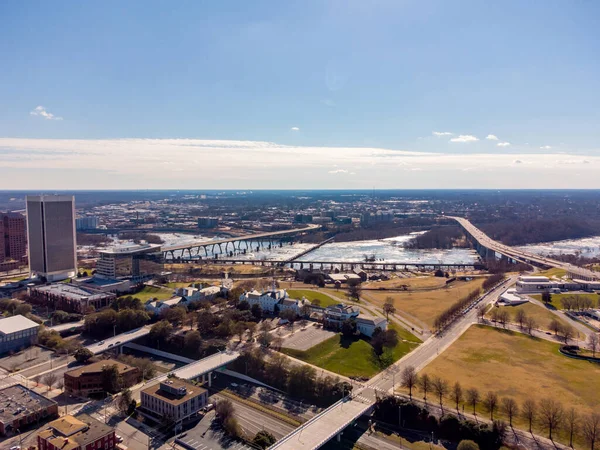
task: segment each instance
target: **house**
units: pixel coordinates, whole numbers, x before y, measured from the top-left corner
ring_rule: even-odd
[[[359,284],[363,281],[360,275],[353,273],[340,273],[336,274],[332,273],[327,276],[334,284],[338,285],[346,283],[346,284],[353,285]]]
[[[379,328],[383,331],[387,330],[388,323],[385,318],[377,317],[373,317],[360,315],[355,319],[357,327],[357,331],[366,336],[371,337],[376,329]]]
[[[38,450],[93,450],[91,449],[114,450],[117,446],[115,429],[97,420],[86,414],[81,414],[77,416],[66,415],[49,423],[47,428],[39,433],[37,437],[38,445]]]
[[[173,421],[178,422],[194,415],[204,407],[208,401],[208,391],[185,380],[177,378],[168,378],[168,379],[145,389],[141,393],[141,410],[160,421],[166,417],[170,417]]]
[[[180,288],[175,291],[176,295],[183,297],[184,301],[191,303],[201,301],[212,301],[218,296],[225,292],[226,294],[227,289],[217,286],[208,286],[200,289],[193,287]]]
[[[58,416],[58,406],[56,402],[45,397],[31,390],[20,384],[18,384],[0,390],[0,434],[7,435],[16,432],[29,424],[51,417]]]
[[[160,315],[165,310],[178,305],[182,302],[182,296],[174,296],[169,299],[165,300],[156,300],[148,302],[145,306],[146,311],[152,314]]]
[[[64,374],[64,384],[66,393],[79,396],[88,396],[91,394],[103,393],[105,391],[103,374],[103,370],[112,366],[116,366],[119,373],[122,387],[130,387],[137,383],[141,378],[141,373],[139,369],[115,360],[108,359],[77,368]]]
[[[280,313],[286,310],[290,310],[294,311],[298,315],[303,315],[303,308],[306,306],[310,306],[312,303],[305,298],[299,299],[284,298],[278,303],[279,311]]]
[[[287,297],[287,293],[284,289],[277,290],[273,289],[262,293],[255,290],[248,292],[244,292],[239,299],[240,301],[247,301],[251,305],[258,304],[263,311],[267,311],[272,313],[275,312],[275,307],[279,302]]]
[[[329,306],[325,309],[323,316],[323,321],[325,326],[336,328],[340,328],[343,322],[349,319],[356,319],[359,315],[359,309],[354,306],[346,305],[340,302],[340,304]]]
[[[36,342],[39,329],[39,324],[21,315],[14,316],[0,319],[0,355],[12,351],[17,351],[31,346]]]

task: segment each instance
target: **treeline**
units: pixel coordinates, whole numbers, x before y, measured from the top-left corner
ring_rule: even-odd
[[[148,232],[130,231],[126,231],[128,232],[123,232],[119,234],[119,238],[125,240],[130,240],[136,243],[140,243],[141,241],[145,241],[152,244],[160,244],[164,243],[164,242],[159,235],[147,233]]]
[[[486,291],[490,289],[502,281],[505,277],[504,273],[495,273],[485,279],[482,285],[483,290]]]
[[[101,234],[92,234],[77,232],[76,237],[77,241],[77,245],[86,246],[96,246],[106,244],[112,241],[107,235]]]
[[[418,249],[450,249],[452,248],[466,245],[465,236],[462,230],[459,226],[447,226],[443,227],[435,227],[425,233],[418,235],[413,239],[404,244],[405,248]],[[464,242],[460,242],[462,239]]]
[[[570,296],[565,296],[560,299],[561,304],[564,309],[570,311],[582,311],[590,309],[597,307],[600,308],[600,296],[595,299],[588,297],[590,296],[576,295],[568,295]]]
[[[572,217],[567,216],[562,217],[543,219],[526,219],[500,220],[493,222],[479,223],[475,223],[480,229],[493,239],[498,240],[507,245],[522,245],[536,243],[588,237],[597,235],[600,228],[600,221],[587,219],[583,217]]]
[[[276,352],[272,352],[267,359],[261,349],[250,349],[242,352],[240,356],[233,364],[232,369],[241,373],[262,381],[276,388],[287,392],[290,396],[302,399],[320,406],[327,406],[349,394],[353,388],[350,383],[328,376],[317,376],[317,372],[313,367],[304,365],[292,365],[287,357]]]
[[[406,415],[402,410],[402,419],[412,421],[404,427],[437,432],[441,436],[454,441],[468,439],[477,442],[482,449],[496,449],[501,446],[507,425],[497,420],[499,412],[508,420],[511,428],[514,420],[521,418],[526,422],[530,433],[535,425],[547,432],[550,440],[557,431],[566,431],[571,448],[575,437],[583,438],[594,449],[595,442],[600,438],[600,415],[597,411],[583,416],[575,407],[567,409],[558,401],[553,398],[546,398],[537,402],[531,399],[523,399],[521,406],[513,397],[501,397],[494,391],[480,393],[476,388],[464,389],[458,381],[451,385],[448,381],[436,376],[418,375],[412,366],[405,368],[401,374],[401,385],[408,390],[411,401],[414,390],[419,389],[423,394],[426,403],[428,394],[434,395],[444,414],[444,400],[449,400],[458,413],[461,405],[472,408],[473,415],[477,415],[477,406],[483,406],[488,413],[493,424],[492,430],[488,425],[480,424],[475,427],[473,423],[465,420],[461,421],[444,415],[439,422],[425,410],[409,402],[404,402],[393,397],[387,397],[379,401],[376,406],[376,412],[382,420],[396,416],[398,406],[407,408]],[[390,408],[395,414],[389,414]]]
[[[84,321],[84,332],[92,337],[101,338],[114,334],[119,334],[145,325],[150,321],[150,317],[146,311],[139,309],[124,309],[117,312],[113,309],[104,309],[106,310],[86,315]]]
[[[464,310],[476,300],[479,296],[481,292],[480,288],[472,291],[465,297],[457,301],[441,313],[437,317],[434,322],[434,327],[439,331],[443,329],[451,323],[462,314]]]

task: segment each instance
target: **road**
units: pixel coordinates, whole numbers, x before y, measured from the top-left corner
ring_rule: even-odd
[[[114,347],[115,348],[122,344],[132,341],[136,339],[147,335],[150,331],[151,326],[144,326],[115,336],[110,338],[105,339],[102,341],[88,345],[86,348],[96,355]]]

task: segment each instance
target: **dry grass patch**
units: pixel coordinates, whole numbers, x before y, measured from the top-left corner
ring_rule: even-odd
[[[401,289],[406,286],[411,289],[440,288],[444,286],[446,281],[446,278],[430,276],[421,276],[417,277],[403,278],[396,277],[391,279],[378,282],[373,281],[364,283],[362,287],[371,288]]]

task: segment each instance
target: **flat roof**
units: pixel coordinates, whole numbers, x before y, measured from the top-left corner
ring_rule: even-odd
[[[68,375],[72,377],[79,377],[83,375],[87,375],[101,373],[104,368],[108,368],[116,364],[118,370],[121,375],[125,373],[138,370],[137,368],[112,359],[107,359],[74,369],[65,373],[65,375]]]
[[[162,245],[156,244],[127,244],[98,250],[99,254],[118,255],[122,255],[133,254],[141,252],[145,252],[151,250],[160,251]]]
[[[203,388],[195,385],[183,379],[171,377],[157,384],[145,389],[142,391],[148,395],[159,398],[168,403],[174,405],[178,405],[187,401],[207,391]],[[162,388],[162,383],[169,383],[169,386],[175,389],[182,388],[182,387],[186,389],[185,395],[180,396],[164,390]]]
[[[0,390],[0,421],[5,424],[11,423],[15,420],[29,415],[41,408],[46,408],[58,403],[45,397],[31,390],[20,384],[17,384]]]
[[[52,284],[43,286],[39,286],[32,288],[34,290],[62,296],[69,299],[82,301],[84,299],[93,300],[105,298],[114,296],[114,294],[93,290],[86,286],[76,285],[72,283],[54,283]]]
[[[114,429],[86,414],[80,414],[77,416],[64,416],[48,424],[48,428],[38,434],[41,438],[45,439],[56,448],[62,450],[70,450],[83,447],[95,442],[114,431]]]
[[[16,315],[9,317],[0,319],[0,333],[5,335],[10,334],[29,329],[39,327],[39,324],[21,315]]]

